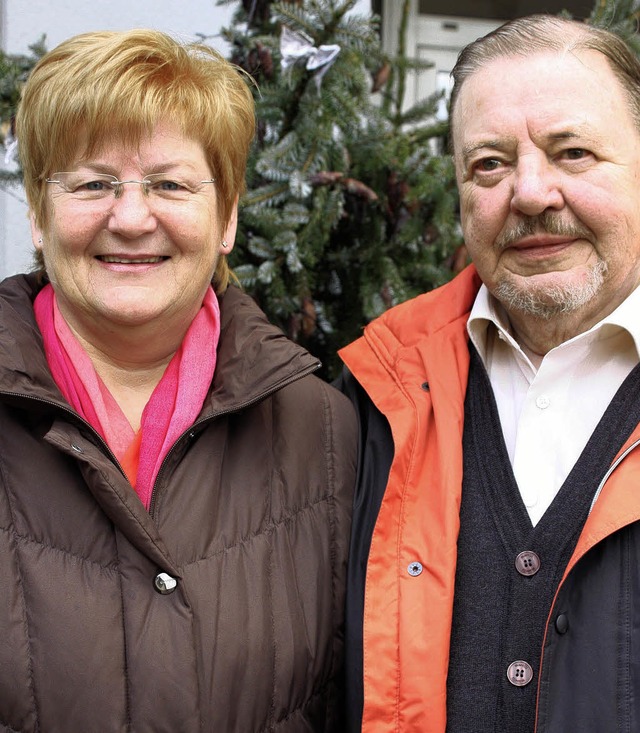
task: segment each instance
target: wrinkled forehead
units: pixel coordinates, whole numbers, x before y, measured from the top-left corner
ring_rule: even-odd
[[[600,119],[609,109],[615,109],[622,115],[630,114],[627,95],[604,55],[594,50],[564,51],[544,51],[528,55],[501,56],[488,61],[464,79],[458,91],[451,117],[453,151],[457,153],[461,141],[473,130],[492,127],[496,122],[524,117],[536,126],[559,123],[564,119]]]
[[[79,130],[74,144],[69,148],[64,167],[65,170],[92,163],[114,164],[130,162],[142,166],[151,164],[155,169],[165,161],[175,167],[183,162],[188,166],[199,165],[207,162],[203,146],[194,136],[185,134],[182,125],[166,120],[160,120],[157,124],[151,127],[130,128],[126,130],[111,130],[98,134],[85,128]]]

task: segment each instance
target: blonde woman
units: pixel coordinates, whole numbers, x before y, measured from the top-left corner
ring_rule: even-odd
[[[229,283],[227,256],[234,244],[238,202],[254,128],[253,96],[236,69],[208,47],[182,44],[159,32],[89,33],[65,42],[41,59],[24,88],[17,129],[39,271],[10,278],[0,285],[0,571],[5,586],[0,598],[0,729],[9,731],[158,733],[162,732],[341,731],[342,613],[356,442],[353,410],[343,397],[314,376],[317,361],[271,326],[251,299]]]

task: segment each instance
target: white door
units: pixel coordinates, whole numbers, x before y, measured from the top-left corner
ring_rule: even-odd
[[[460,50],[469,43],[499,26],[502,21],[498,19],[490,20],[419,14],[417,0],[411,0],[410,14],[405,41],[408,56],[433,62],[433,67],[419,73],[411,75],[408,81],[404,107],[407,108],[435,92],[443,90],[448,91],[451,84],[449,74],[455,63]],[[382,33],[383,48],[390,54],[395,54],[398,46],[398,32],[401,24],[403,0],[388,0],[383,4]],[[446,120],[446,101],[442,100],[440,107],[438,117]]]
[[[484,35],[500,25],[500,21],[487,21],[475,19],[466,19],[420,15],[416,22],[416,36],[413,54],[418,58],[433,63],[433,67],[414,75],[413,96],[416,101],[424,98],[436,91],[446,91],[446,97],[439,103],[438,119],[447,120],[446,102],[452,83],[450,73],[462,48],[479,37]]]
[[[408,79],[405,108],[439,90],[448,90],[450,86],[449,74],[455,63],[458,54],[463,47],[497,27],[505,20],[537,12],[548,12],[557,13],[564,9],[570,11],[575,18],[587,18],[593,6],[593,0],[411,0],[407,35],[405,41],[408,56],[433,62],[434,67]],[[403,0],[376,0],[371,4],[382,14],[382,39],[384,51],[395,55],[398,44],[398,32],[402,18]],[[446,102],[440,105],[439,117],[446,117]]]

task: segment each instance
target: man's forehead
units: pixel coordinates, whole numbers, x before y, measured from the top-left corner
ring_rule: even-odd
[[[483,123],[522,113],[543,121],[546,117],[553,123],[566,117],[575,120],[564,129],[562,124],[551,133],[557,135],[569,135],[575,125],[587,121],[588,114],[605,105],[627,103],[623,89],[604,55],[596,51],[587,50],[578,52],[541,52],[527,56],[501,56],[488,62],[467,77],[460,88],[452,116],[454,143],[463,127],[474,128],[479,121]]]

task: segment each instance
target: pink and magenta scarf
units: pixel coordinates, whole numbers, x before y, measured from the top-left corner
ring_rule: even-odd
[[[71,406],[98,431],[112,450],[146,509],[150,506],[152,489],[163,460],[178,437],[191,426],[200,412],[212,380],[216,362],[216,351],[220,333],[220,318],[218,301],[212,287],[208,289],[201,308],[151,396],[143,412],[139,431],[135,432],[117,403],[97,373],[90,358],[73,333],[59,311],[53,287],[49,283],[37,296],[34,303],[35,318],[43,337],[46,358],[54,380]]]

